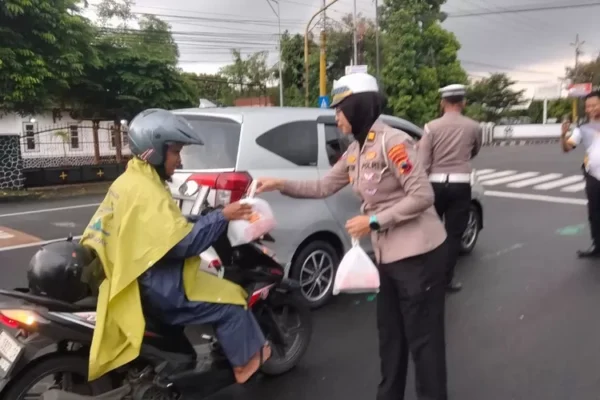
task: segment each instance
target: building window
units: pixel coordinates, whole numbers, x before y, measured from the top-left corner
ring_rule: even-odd
[[[36,126],[32,123],[25,123],[23,131],[24,131],[25,145],[25,151],[34,151],[38,149],[37,147]]]
[[[127,128],[122,128],[121,133],[123,147],[127,147],[129,145],[129,141]]]
[[[70,135],[70,148],[73,149],[79,149],[80,147],[79,132],[78,125],[70,125],[69,129]]]
[[[110,148],[114,149],[116,148],[116,144],[118,129],[118,127],[112,126],[111,125],[109,129],[110,141]],[[127,132],[125,132],[122,128],[121,130],[121,148],[122,148],[128,145],[128,139]]]

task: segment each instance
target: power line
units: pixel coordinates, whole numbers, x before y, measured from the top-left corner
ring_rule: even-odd
[[[449,14],[447,18],[458,18],[480,16],[488,15],[507,14],[544,11],[555,10],[575,9],[593,7],[600,6],[600,2],[594,2],[590,3],[586,3],[565,5],[545,6],[536,7],[520,8],[508,9],[508,8],[496,10],[480,12],[475,12],[459,14]]]

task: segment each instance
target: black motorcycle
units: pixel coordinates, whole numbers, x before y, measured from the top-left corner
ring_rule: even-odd
[[[146,332],[140,355],[136,360],[92,382],[87,381],[88,359],[96,317],[96,298],[91,297],[72,304],[33,294],[28,289],[0,290],[0,294],[14,299],[0,305],[0,400],[22,400],[36,398],[46,400],[167,400],[202,399],[236,382],[232,369],[219,347],[210,327],[203,327],[205,333],[190,340],[194,332],[184,332],[184,328],[163,325],[146,317]],[[256,317],[273,350],[272,356],[261,368],[262,374],[279,375],[292,369],[306,352],[312,333],[312,322],[309,309],[298,291],[300,285],[285,278],[283,268],[259,241],[232,248],[225,234],[213,246],[222,262],[222,277],[242,285],[250,295],[248,305]],[[39,387],[37,395],[26,394]],[[50,377],[48,385],[41,382]],[[263,240],[274,240],[269,235]],[[205,207],[203,213],[212,211]]]

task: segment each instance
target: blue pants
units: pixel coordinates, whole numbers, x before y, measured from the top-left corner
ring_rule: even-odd
[[[199,302],[189,301],[185,295],[182,279],[182,266],[162,264],[153,266],[141,276],[139,280],[143,305],[145,310],[149,310],[153,317],[166,324],[183,326],[209,324],[214,327],[218,341],[230,363],[235,367],[247,364],[254,354],[260,351],[265,344],[266,340],[252,312],[236,305]]]

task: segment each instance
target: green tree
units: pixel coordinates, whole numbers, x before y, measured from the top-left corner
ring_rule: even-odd
[[[234,92],[228,79],[220,74],[204,74],[184,73],[184,78],[187,79],[194,88],[198,98],[204,98],[214,103],[224,105],[232,105],[234,98]]]
[[[267,52],[255,52],[244,59],[238,49],[232,50],[233,59],[233,63],[224,67],[219,71],[219,75],[225,77],[233,86],[238,95],[242,97],[252,96],[267,95],[267,82],[274,77],[274,69],[267,65]]]
[[[116,29],[104,25],[94,43],[101,60],[100,65],[88,64],[85,76],[78,80],[70,94],[70,98],[75,115],[81,118],[114,120],[118,124],[121,119],[130,119],[143,109],[155,107],[168,109],[198,106],[198,93],[194,83],[187,79],[177,67],[178,50],[170,32],[170,28],[168,24],[152,16],[144,16],[139,21],[140,30],[128,28],[128,22],[136,19],[130,11],[131,1],[105,0],[99,8],[99,13],[104,24],[116,18],[121,22]]]
[[[481,114],[479,120],[487,122],[497,122],[510,111],[512,107],[519,105],[523,103],[523,98],[524,90],[516,91],[512,87],[516,82],[512,80],[504,73],[495,73],[489,77],[480,80],[470,85],[467,95],[467,100],[470,108],[476,107],[477,112]],[[472,115],[472,111],[468,110],[468,114]]]
[[[439,88],[452,83],[466,83],[467,77],[456,56],[460,46],[455,36],[442,28],[439,21],[441,1],[407,0],[387,0],[382,10],[382,26],[384,30],[382,37],[384,46],[385,62],[382,71],[383,83],[388,100],[388,112],[421,125],[436,117],[439,112]]]
[[[88,20],[79,14],[78,0],[1,0],[0,5],[0,110],[5,112],[14,111],[23,115],[37,113],[53,108],[60,108],[65,92],[69,90],[71,81],[84,75],[86,65],[96,66],[99,60],[92,45],[95,33],[95,29]]]
[[[559,99],[555,100],[552,100],[548,102],[547,118],[555,118],[560,122],[564,116],[571,114],[572,104],[570,99]],[[531,123],[543,123],[543,100],[534,100],[530,105],[527,111],[527,116],[531,117]]]
[[[592,83],[596,88],[600,88],[600,56],[594,60],[587,63],[580,63],[577,69],[573,68],[567,68],[567,78],[572,80],[575,83]]]

